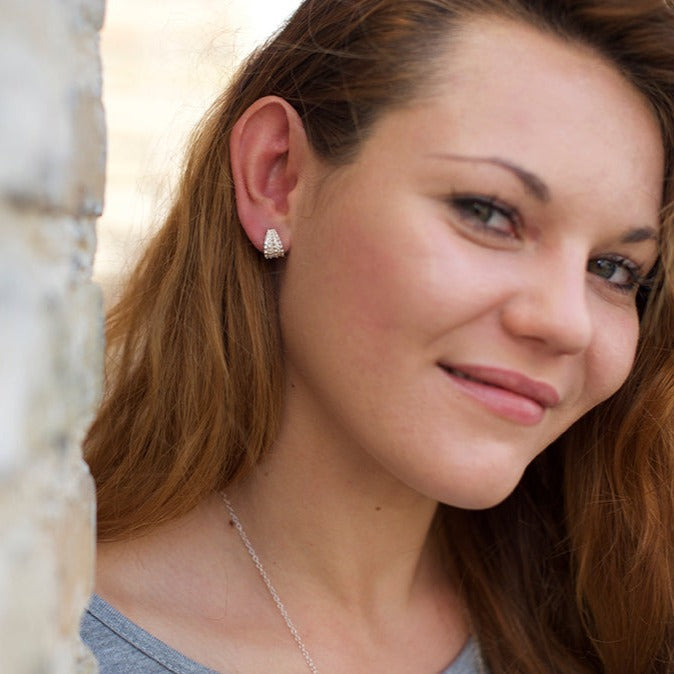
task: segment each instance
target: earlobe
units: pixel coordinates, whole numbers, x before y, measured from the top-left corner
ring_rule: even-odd
[[[230,140],[231,169],[235,187],[237,209],[241,223],[249,239],[258,250],[263,251],[265,247],[265,237],[269,229],[275,229],[283,249],[289,250],[292,231],[292,194],[297,186],[301,165],[306,155],[308,145],[303,126],[298,114],[285,100],[275,96],[268,96],[257,101],[247,109],[234,126]]]

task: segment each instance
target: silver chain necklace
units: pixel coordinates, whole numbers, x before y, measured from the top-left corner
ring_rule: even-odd
[[[310,671],[314,674],[318,674],[318,670],[315,665],[299,633],[271,581],[236,514],[231,503],[223,491],[221,495],[227,509],[231,520],[238,533],[240,538],[266,586],[275,604],[298,647]]]
[[[221,492],[221,496],[224,502],[231,520],[240,538],[266,586],[276,606],[298,647],[310,671],[314,674],[318,674],[318,670],[313,661],[298,631],[295,626],[261,562],[231,504],[226,494]],[[480,674],[486,674],[486,667],[481,655],[478,650],[476,665]]]

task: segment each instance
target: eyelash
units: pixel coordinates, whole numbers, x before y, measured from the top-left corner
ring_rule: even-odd
[[[619,266],[626,271],[629,276],[628,282],[622,284],[609,281],[605,279],[609,285],[617,290],[626,294],[636,293],[641,288],[647,288],[648,284],[647,277],[643,275],[640,266],[631,260],[618,255],[605,255],[601,257],[593,258],[588,264],[588,268],[590,264],[605,261]],[[603,278],[599,274],[599,278]]]
[[[494,196],[481,196],[456,194],[451,196],[450,203],[455,209],[463,220],[469,221],[470,225],[479,231],[502,238],[515,238],[521,230],[521,219],[518,210],[509,206]],[[478,218],[475,212],[475,206],[488,209],[502,216],[509,221],[512,226],[512,232],[506,232],[489,226]]]
[[[509,206],[494,196],[482,196],[463,194],[454,194],[449,198],[449,203],[457,212],[463,221],[467,221],[470,226],[482,234],[495,237],[501,240],[510,238],[517,239],[522,229],[522,222],[521,217],[517,209]],[[588,272],[591,265],[604,262],[616,265],[628,273],[629,279],[628,283],[616,283],[604,278],[599,274],[595,274],[601,279],[605,280],[609,287],[619,292],[626,294],[636,293],[639,288],[648,288],[648,281],[647,276],[643,275],[640,266],[630,259],[617,255],[604,255],[593,259],[588,262]],[[505,218],[511,224],[511,231],[506,231],[491,227],[479,218],[476,211],[479,208],[490,210],[490,215],[497,214]]]

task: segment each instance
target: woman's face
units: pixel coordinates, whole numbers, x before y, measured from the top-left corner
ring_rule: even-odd
[[[619,73],[584,48],[572,46],[521,25],[491,20],[472,23],[440,66],[430,96],[381,118],[364,144],[357,162],[315,178],[316,189],[295,206],[291,247],[281,293],[281,317],[289,377],[287,413],[299,418],[309,434],[327,439],[317,452],[335,448],[378,467],[424,495],[460,507],[489,507],[510,494],[528,463],[585,412],[614,393],[624,382],[633,363],[639,330],[635,299],[636,282],[654,264],[664,158],[658,126],[645,101]]]

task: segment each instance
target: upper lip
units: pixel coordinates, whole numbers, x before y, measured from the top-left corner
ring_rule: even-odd
[[[502,388],[533,400],[545,407],[553,407],[560,403],[560,396],[554,387],[546,383],[532,379],[521,373],[515,371],[479,365],[451,364],[441,363],[442,367],[450,372],[455,371],[486,384]]]

